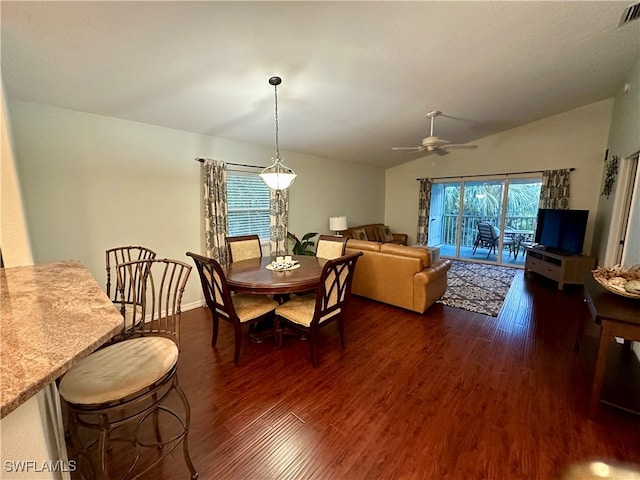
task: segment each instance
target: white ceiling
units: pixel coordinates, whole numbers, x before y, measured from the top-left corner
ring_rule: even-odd
[[[419,145],[428,128],[427,112],[438,109],[449,117],[436,118],[435,134],[459,144],[621,93],[627,73],[640,56],[640,20],[618,28],[622,12],[630,1],[438,2],[209,2],[205,1],[159,2],[1,2],[1,48],[2,72],[8,97],[265,145],[274,145],[274,92],[267,79],[276,74],[284,79],[278,90],[281,149],[385,167],[412,160],[421,154],[392,151],[391,147]]]

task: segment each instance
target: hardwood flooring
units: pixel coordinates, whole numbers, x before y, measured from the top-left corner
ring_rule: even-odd
[[[211,323],[208,310],[201,308],[183,313],[182,350],[179,362],[179,379],[192,407],[192,424],[189,439],[192,459],[202,479],[559,479],[569,464],[595,459],[640,464],[640,418],[603,405],[596,421],[587,418],[590,379],[574,346],[579,317],[587,314],[580,287],[568,287],[562,292],[541,277],[525,278],[518,272],[498,318],[437,305],[420,315],[353,296],[346,324],[346,349],[341,349],[336,329],[328,326],[322,333],[318,370],[311,367],[308,345],[299,339],[286,338],[282,351],[271,341],[253,345],[245,330],[239,366],[233,364],[233,335],[231,325],[222,323],[217,348],[210,348]],[[153,479],[187,479],[190,475],[178,450],[143,478]]]

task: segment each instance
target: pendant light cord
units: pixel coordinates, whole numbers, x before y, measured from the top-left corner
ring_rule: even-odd
[[[276,157],[279,161],[280,158],[279,143],[279,137],[278,110],[278,104],[277,85],[274,85],[275,99],[275,133],[276,153]]]

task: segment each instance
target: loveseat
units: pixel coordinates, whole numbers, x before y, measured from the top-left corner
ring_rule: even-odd
[[[375,223],[355,227],[351,227],[344,232],[342,236],[358,240],[364,240],[385,243],[393,243],[402,245],[406,245],[408,237],[407,234],[401,233],[392,233],[388,227],[381,223]],[[364,237],[362,234],[364,231]]]
[[[387,243],[349,239],[346,246],[346,254],[362,251],[364,255],[359,259],[354,276],[352,288],[353,294],[399,307],[419,313],[423,313],[444,294],[447,286],[447,273],[451,265],[448,259],[431,260],[431,253],[427,248],[411,247]]]

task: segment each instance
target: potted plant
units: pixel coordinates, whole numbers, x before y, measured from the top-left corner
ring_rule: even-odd
[[[293,233],[287,231],[287,236],[289,241],[293,243],[292,254],[295,255],[304,255],[311,256],[315,255],[315,251],[309,247],[315,246],[315,242],[311,239],[319,234],[316,232],[311,232],[307,233],[303,236],[301,240]]]

